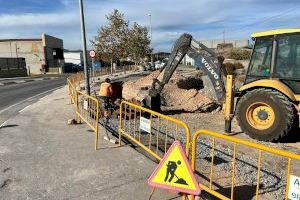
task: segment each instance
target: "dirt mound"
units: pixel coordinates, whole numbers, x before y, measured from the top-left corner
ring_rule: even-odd
[[[175,72],[170,81],[164,88],[161,95],[162,101],[162,105],[165,110],[180,110],[190,112],[197,112],[195,111],[204,112],[210,112],[220,107],[209,96],[204,93],[203,88],[203,82],[200,76],[195,76],[185,77],[176,71]],[[141,101],[148,95],[148,91],[151,87],[153,79],[157,78],[158,80],[162,80],[163,74],[158,71],[155,71],[149,75],[139,79],[126,82],[123,85],[123,98],[129,100],[135,99]]]

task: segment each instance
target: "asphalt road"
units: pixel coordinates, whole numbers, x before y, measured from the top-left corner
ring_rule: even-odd
[[[57,79],[49,80],[44,80],[34,81],[17,84],[12,84],[0,86],[0,126],[7,120],[11,117],[16,115],[19,111],[37,101],[44,96],[50,93],[54,90],[59,88],[66,84],[66,77],[58,77]]]

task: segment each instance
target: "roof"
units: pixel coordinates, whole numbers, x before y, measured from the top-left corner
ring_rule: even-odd
[[[300,33],[300,29],[278,29],[274,30],[271,30],[263,32],[260,32],[254,33],[250,36],[253,38],[255,38],[267,36],[278,35],[283,34],[296,33]]]
[[[33,38],[31,39],[0,39],[0,42],[8,42],[23,41],[42,41],[42,39]]]

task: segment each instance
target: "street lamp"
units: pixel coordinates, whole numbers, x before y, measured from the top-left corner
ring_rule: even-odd
[[[87,50],[86,43],[86,36],[85,27],[84,16],[83,5],[83,1],[81,0],[79,0],[80,13],[81,27],[82,41],[83,49],[83,53],[84,71],[86,84],[86,88],[85,88],[88,95],[90,95],[90,89],[89,76],[87,64],[87,53],[86,48]]]
[[[152,15],[150,14],[148,14],[149,18],[150,26],[149,30],[150,28],[150,48],[152,45]],[[152,51],[150,55],[151,61],[151,66],[153,66],[153,60]]]

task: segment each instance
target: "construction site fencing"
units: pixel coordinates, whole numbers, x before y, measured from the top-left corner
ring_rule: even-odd
[[[74,74],[69,77],[68,76],[68,80],[73,86],[76,90],[80,90],[80,86],[83,82],[84,78],[84,74],[85,73],[82,72]]]
[[[76,95],[76,102],[75,100],[76,106],[76,120],[79,122],[84,121],[95,133],[95,150],[99,149],[98,148],[99,128],[99,117],[100,113],[99,102],[96,98],[83,93],[77,90]]]
[[[169,148],[175,140],[179,140],[185,148],[187,156],[189,155],[190,135],[190,130],[187,124],[182,121],[176,119],[151,110],[135,104],[126,101],[122,101],[120,107],[119,141],[119,145],[121,145],[122,137],[126,138],[146,152],[152,157],[160,161]]]
[[[221,199],[257,199],[273,199],[274,196],[279,197],[275,199],[288,199],[288,195],[291,175],[299,176],[300,155],[295,154],[274,148],[272,148],[259,144],[207,130],[199,130],[194,133],[192,144],[192,168],[195,172],[200,188],[210,194]]]
[[[123,72],[125,73],[129,71],[133,71],[137,69],[137,66],[133,65],[124,65],[126,66],[112,67],[114,68],[109,67],[105,67],[95,70],[92,74],[92,70],[91,73],[90,77],[91,75],[91,77],[95,77],[107,75],[114,73],[119,73]]]
[[[67,79],[68,86],[70,99],[70,103],[76,105],[75,103],[76,101],[76,94],[77,96],[76,92],[76,89],[72,83],[70,79]]]
[[[69,77],[67,80],[69,92],[71,104],[74,104],[76,109],[76,122],[82,123],[80,122],[84,122],[94,131],[95,135],[95,147],[96,151],[98,149],[99,127],[99,120],[100,110],[99,103],[98,99],[89,95],[83,93],[83,92],[79,91],[81,82],[83,80],[83,76],[80,72]]]

